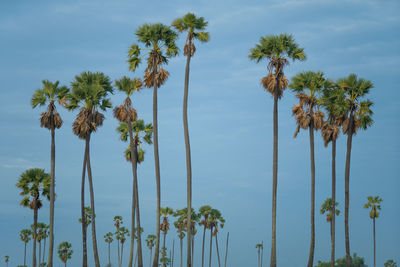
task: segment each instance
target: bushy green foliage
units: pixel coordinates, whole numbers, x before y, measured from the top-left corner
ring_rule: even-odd
[[[351,257],[352,265],[354,267],[369,267],[365,264],[364,259],[365,258],[360,257],[359,258],[355,252],[353,255],[353,257]],[[346,258],[344,257],[336,260],[335,265],[335,267],[346,267]],[[324,262],[318,261],[318,264],[314,267],[330,267],[332,263],[328,262]]]

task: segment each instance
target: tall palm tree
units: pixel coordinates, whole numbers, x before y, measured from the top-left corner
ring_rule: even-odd
[[[374,267],[376,266],[376,248],[375,229],[375,219],[379,217],[379,212],[377,211],[381,209],[381,205],[379,204],[383,201],[382,200],[379,196],[371,197],[373,196],[369,196],[367,197],[368,201],[364,206],[364,208],[371,208],[371,210],[369,215],[370,217],[373,221],[373,238],[374,246],[373,244],[374,254]]]
[[[339,109],[342,99],[340,99],[341,95],[340,89],[331,82],[327,80],[327,86],[324,88],[323,93],[321,100],[321,105],[326,109],[328,117],[326,121],[322,124],[321,133],[324,140],[324,145],[326,148],[331,141],[332,148],[332,189],[331,204],[336,203],[336,141],[339,136],[340,128],[343,121],[343,118],[338,115],[340,113]],[[335,205],[332,205],[330,214],[332,214],[331,221],[331,266],[334,267],[335,263],[335,228],[336,216]]]
[[[289,64],[289,59],[296,60],[305,60],[306,58],[303,48],[299,48],[292,35],[284,34],[278,35],[271,35],[260,38],[260,43],[250,50],[249,58],[256,61],[258,63],[264,59],[268,59],[267,72],[268,70],[267,76],[263,77],[261,81],[263,87],[274,97],[273,118],[273,133],[274,137],[273,146],[273,175],[272,224],[271,256],[270,267],[276,267],[276,210],[277,188],[278,160],[278,101],[282,96],[284,91],[288,85],[288,81],[284,74],[284,67]]]
[[[156,238],[156,236],[151,234],[149,235],[148,235],[145,241],[148,248],[149,248],[150,252],[150,267],[151,267],[152,255],[152,249],[154,246],[154,241]]]
[[[260,258],[260,254],[262,245],[261,243],[257,243],[255,247],[257,249],[258,261],[258,265],[256,266],[260,267],[261,265],[262,259]]]
[[[108,258],[109,264],[111,267],[110,252],[110,246],[113,241],[113,233],[109,232],[105,235],[104,234],[104,239],[105,241],[108,245]]]
[[[51,133],[51,164],[50,173],[51,177],[50,196],[50,209],[49,226],[50,224],[49,241],[48,266],[52,267],[53,263],[54,232],[54,213],[55,191],[55,129],[59,129],[62,125],[63,122],[59,114],[56,109],[55,102],[58,101],[62,104],[65,100],[65,97],[69,90],[66,86],[59,86],[59,80],[53,83],[47,80],[42,80],[43,88],[36,90],[32,97],[31,102],[32,107],[42,106],[48,103],[47,110],[46,112],[41,113],[41,127],[47,128]]]
[[[326,213],[326,221],[330,223],[330,227],[331,243],[333,247],[333,249],[331,252],[331,266],[335,267],[334,254],[334,229],[333,224],[334,218],[340,214],[340,210],[339,210],[335,207],[338,206],[338,202],[333,203],[333,201],[331,198],[327,198],[322,205],[320,211],[321,215]],[[332,207],[333,206],[336,208],[332,209]]]
[[[28,229],[22,229],[20,233],[20,238],[24,243],[24,267],[26,266],[26,251],[27,243],[31,240],[30,236],[32,235],[32,231]]]
[[[113,89],[109,77],[100,72],[93,73],[88,71],[74,77],[76,78],[71,83],[71,92],[67,95],[68,101],[66,105],[67,109],[72,110],[79,108],[80,110],[73,124],[73,132],[81,139],[85,140],[85,150],[83,162],[82,180],[81,187],[81,214],[83,222],[82,225],[83,251],[83,267],[87,266],[86,236],[84,216],[84,202],[85,169],[87,169],[90,194],[91,211],[93,215],[92,222],[92,235],[94,258],[96,267],[100,266],[97,246],[95,216],[96,217],[94,202],[94,195],[92,173],[90,161],[90,144],[91,134],[97,130],[103,123],[105,116],[98,111],[100,109],[104,111],[112,106],[108,94],[113,93]]]
[[[168,63],[168,59],[177,55],[178,51],[175,42],[177,35],[172,29],[160,23],[156,24],[144,24],[137,29],[136,34],[140,43],[144,44],[144,48],[139,48],[138,44],[133,44],[129,51],[129,69],[135,71],[141,60],[141,52],[147,50],[147,66],[145,71],[144,80],[145,86],[149,88],[153,87],[153,115],[154,137],[154,146],[155,168],[157,191],[157,205],[156,234],[155,255],[153,263],[153,267],[158,267],[159,257],[160,227],[160,216],[161,195],[160,172],[158,142],[158,131],[157,108],[157,89],[165,83],[170,73],[162,67]]]
[[[210,230],[210,250],[209,263],[209,267],[211,267],[212,249],[212,240],[213,236],[215,236],[216,242],[217,255],[218,261],[218,266],[220,267],[221,266],[220,261],[219,251],[218,240],[218,236],[217,236],[219,229],[224,227],[225,221],[223,217],[222,216],[220,211],[216,209],[212,209],[208,217],[207,223],[208,227]]]
[[[42,248],[41,244],[42,240],[44,240],[45,236],[45,233],[47,225],[45,223],[39,222],[37,224],[37,231],[36,240],[39,244],[39,254],[38,265],[41,266],[41,246]],[[35,225],[31,225],[32,231]]]
[[[207,223],[209,215],[212,209],[211,206],[207,205],[206,205],[199,207],[199,213],[202,218],[200,222],[199,221],[199,225],[203,225],[203,230],[202,249],[202,267],[204,267],[204,254],[205,240],[205,236],[206,230],[208,227]]]
[[[130,144],[134,144],[134,140],[132,128],[132,123],[137,120],[137,115],[136,111],[132,106],[132,102],[130,97],[134,91],[139,91],[142,87],[142,83],[140,79],[131,79],[125,76],[119,80],[115,81],[115,84],[118,90],[126,94],[126,98],[123,104],[114,108],[114,117],[121,122],[125,123],[127,127],[127,131],[129,135]],[[136,220],[137,218],[138,229],[140,229],[140,218],[138,198],[139,198],[137,188],[137,144],[135,145],[129,145],[131,155],[135,155],[131,159],[133,178],[132,200],[131,217],[131,243],[130,248],[129,267],[132,267],[134,253],[133,249],[134,243],[135,213],[135,209],[137,214]],[[138,246],[138,266],[141,267],[143,266],[142,258],[141,237],[139,233],[137,238]]]
[[[181,18],[178,18],[173,21],[172,26],[180,32],[187,31],[187,35],[184,47],[184,55],[187,57],[186,62],[184,86],[183,113],[183,121],[185,142],[186,156],[187,182],[187,216],[189,225],[191,225],[191,214],[192,207],[191,203],[192,199],[192,181],[191,158],[190,144],[189,135],[187,114],[188,98],[189,78],[190,62],[195,53],[196,49],[194,42],[196,40],[203,42],[209,41],[209,33],[204,31],[208,24],[202,16],[198,18],[192,13],[188,13]],[[191,242],[192,236],[190,227],[188,228],[187,243],[187,265],[188,267],[193,265],[191,258]]]
[[[346,255],[346,263],[347,267],[351,267],[349,232],[349,200],[350,202],[349,194],[350,164],[352,144],[352,138],[357,132],[359,128],[365,130],[373,124],[372,114],[373,114],[371,109],[373,102],[369,100],[361,101],[369,92],[373,88],[373,84],[368,80],[361,78],[357,78],[356,74],[351,74],[347,77],[336,80],[336,84],[341,90],[344,101],[339,105],[340,111],[340,115],[344,117],[342,128],[343,133],[347,135],[347,146],[345,172],[345,233]]]
[[[116,234],[119,232],[119,229],[123,223],[123,219],[122,216],[116,216],[113,218],[114,224],[114,225],[116,228],[115,237],[117,241],[117,252],[118,266],[122,265],[121,264],[120,259],[121,261],[120,252],[120,238],[121,236]]]
[[[300,128],[309,130],[310,145],[311,179],[311,240],[309,257],[307,266],[312,267],[313,265],[315,242],[315,167],[314,144],[314,130],[318,130],[322,128],[324,113],[319,109],[320,105],[320,96],[323,89],[327,83],[322,72],[307,71],[297,74],[292,78],[292,82],[289,86],[293,92],[297,93],[295,97],[299,99],[299,103],[293,106],[292,111],[295,117],[297,126],[294,136],[295,138],[300,130]]]
[[[40,194],[50,200],[50,192],[51,176],[42,169],[36,168],[32,168],[34,169],[29,169],[22,173],[16,185],[21,191],[20,195],[25,196],[20,203],[23,207],[29,207],[34,211],[33,234],[33,255],[32,266],[36,267],[36,249],[37,229],[38,211],[42,206],[42,202],[40,199]]]
[[[65,267],[67,266],[67,263],[68,259],[71,259],[73,251],[72,249],[72,245],[66,241],[61,243],[60,244],[58,247],[58,253],[59,257],[61,260],[65,265]]]
[[[123,266],[122,265],[123,257],[123,249],[125,241],[127,236],[129,237],[130,234],[128,229],[124,227],[119,227],[117,231],[115,233],[116,240],[121,244],[121,251],[119,261],[119,267]]]

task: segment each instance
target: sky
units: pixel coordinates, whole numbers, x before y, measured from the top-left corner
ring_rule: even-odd
[[[196,53],[191,62],[188,117],[192,156],[193,188],[193,207],[209,205],[220,210],[227,223],[218,235],[220,254],[224,254],[226,234],[230,232],[228,266],[255,266],[257,261],[256,243],[264,242],[264,264],[269,263],[271,243],[272,159],[272,97],[260,86],[260,79],[266,75],[266,62],[257,64],[248,59],[249,51],[263,36],[284,33],[291,34],[307,56],[307,61],[290,63],[285,72],[289,80],[298,72],[310,70],[321,71],[334,80],[354,73],[373,82],[374,86],[368,97],[374,104],[373,126],[366,131],[360,131],[353,139],[350,182],[350,250],[365,258],[369,267],[373,264],[372,221],[363,206],[369,195],[383,198],[381,214],[376,223],[377,267],[390,258],[400,264],[400,214],[399,201],[400,145],[398,134],[400,130],[399,104],[400,37],[400,1],[351,0],[247,1],[185,1],[181,0],[159,1],[95,0],[67,1],[5,1],[0,2],[0,141],[0,266],[4,266],[4,255],[10,255],[10,267],[23,263],[23,242],[19,240],[19,231],[30,226],[33,221],[33,212],[19,205],[21,198],[15,185],[22,172],[29,168],[43,168],[50,173],[50,132],[40,126],[39,117],[44,108],[31,109],[30,98],[45,78],[69,86],[74,77],[84,71],[102,71],[113,81],[123,76],[143,77],[143,65],[134,73],[128,71],[127,50],[136,40],[135,30],[144,23],[163,23],[169,26],[174,19],[191,12],[206,19],[211,38],[208,43],[196,45]],[[309,140],[306,130],[293,139],[296,125],[290,109],[296,102],[293,92],[286,90],[279,104],[279,155],[277,217],[277,261],[279,266],[305,266],[308,258],[310,239],[310,171]],[[125,226],[129,226],[132,180],[131,168],[122,155],[127,144],[120,141],[115,129],[118,124],[108,109],[104,125],[92,136],[91,153],[95,196],[97,237],[101,263],[107,263],[107,248],[102,235],[114,230],[112,218],[116,215],[123,216]],[[186,206],[186,173],[182,110],[185,58],[181,53],[166,66],[171,76],[158,93],[159,144],[161,172],[161,205],[179,209]],[[64,121],[63,127],[56,132],[56,171],[55,246],[64,241],[71,242],[74,251],[70,266],[77,266],[81,263],[80,188],[84,142],[73,135],[71,125],[78,112],[69,112],[59,107],[59,111]],[[331,191],[331,148],[325,148],[319,131],[315,135],[316,177],[316,227],[315,262],[330,260],[330,242],[329,225],[318,210]],[[145,160],[138,169],[142,225],[146,236],[156,231],[156,192],[153,147],[145,145]],[[342,134],[337,143],[337,199],[340,211],[344,211],[344,170],[347,139]],[[146,89],[133,95],[133,103],[140,118],[152,123],[152,90]],[[344,212],[337,217],[336,256],[344,257]],[[175,264],[179,261],[178,238],[170,219],[171,229],[167,237],[168,248],[175,242]],[[45,201],[39,213],[39,221],[48,223],[49,203]],[[197,234],[195,246],[195,267],[200,265],[201,237]],[[117,91],[111,98],[114,106],[122,103],[124,96]],[[92,246],[89,238],[89,264],[93,265]],[[112,261],[116,264],[116,242],[112,246]],[[128,260],[129,242],[125,244],[124,263]],[[176,43],[182,49],[185,38],[183,34]],[[144,248],[144,262],[147,266],[149,250]],[[27,255],[30,265],[32,253],[30,242]],[[55,254],[55,266],[63,266]],[[214,246],[213,267],[217,264]]]

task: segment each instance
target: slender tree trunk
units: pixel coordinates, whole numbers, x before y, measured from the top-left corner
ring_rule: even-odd
[[[174,265],[174,238],[173,240],[173,244],[172,253],[172,257],[171,266],[173,267]]]
[[[154,134],[153,139],[154,143],[153,148],[154,146],[155,169],[156,178],[157,192],[157,207],[156,211],[157,215],[156,228],[156,233],[155,254],[153,263],[153,267],[158,267],[159,259],[159,254],[160,232],[160,207],[161,203],[160,180],[160,165],[159,160],[158,137],[158,132],[157,109],[157,85],[154,81],[153,96],[153,132]],[[153,55],[153,63],[154,61],[153,69],[156,75],[158,71],[157,68],[156,59]]]
[[[45,253],[46,249],[45,251],[46,245],[46,238],[44,238],[43,253],[42,258],[42,262],[45,262]]]
[[[34,221],[33,238],[33,259],[32,263],[33,267],[36,267],[36,247],[37,229],[38,212],[37,205],[38,201],[38,197],[37,196],[35,200],[34,217]]]
[[[137,233],[137,249],[136,253],[138,258],[138,267],[143,267],[142,248],[141,237],[141,233],[140,228],[141,230],[140,217],[139,202],[138,183],[137,175],[136,174],[134,183],[135,185],[135,189],[136,207]],[[136,165],[137,167],[137,162]]]
[[[335,230],[336,204],[336,153],[336,140],[332,140],[332,204],[333,202],[332,210],[331,231],[331,267],[334,267],[335,263]]]
[[[90,149],[88,145],[87,161],[87,165],[88,177],[90,193],[90,198],[92,214],[91,224],[93,248],[95,265],[96,267],[100,267],[100,263],[99,259],[97,246],[96,231],[96,227],[95,223],[96,217],[94,201],[94,193],[92,175],[90,160]],[[90,140],[90,133],[87,138],[87,141],[89,144]]]
[[[278,163],[278,88],[276,88],[274,96],[273,119],[273,183],[272,216],[272,238],[270,266],[272,267],[276,267],[276,211],[277,189],[277,185]]]
[[[373,219],[373,233],[374,249],[374,267],[376,266],[376,241],[375,236],[376,238],[375,233],[375,216]]]
[[[135,186],[137,174],[137,154],[136,145],[135,145],[132,131],[131,122],[128,123],[128,128],[130,143],[129,148],[130,146],[131,160],[133,179],[132,198],[131,219],[131,233],[130,242],[131,240],[130,249],[130,254],[128,267],[132,267],[134,254],[134,244],[135,220],[136,204],[136,186]]]
[[[118,258],[118,266],[121,267],[121,261],[120,252],[119,239],[117,242],[117,250],[118,256],[117,254]]]
[[[67,260],[65,263],[65,267],[67,267]]]
[[[38,266],[40,266],[41,262],[41,251],[42,245],[41,247],[41,242],[37,242],[39,243],[39,253],[38,262]]]
[[[110,241],[108,244],[108,255],[109,265],[111,265],[110,254]]]
[[[257,251],[258,255],[258,265],[256,266],[260,267],[260,250],[259,247]]]
[[[351,111],[350,115],[348,132],[347,145],[346,161],[345,170],[345,231],[346,261],[346,265],[347,267],[351,267],[350,245],[349,238],[349,189],[350,167],[351,151],[352,143],[352,139],[354,128],[354,120],[353,111]]]
[[[314,133],[313,120],[311,117],[311,120],[309,128],[310,144],[311,166],[311,237],[310,252],[308,262],[308,267],[313,267],[314,252],[315,244],[315,169],[314,148]]]
[[[150,267],[152,266],[151,261],[152,263],[152,247],[150,250]]]
[[[124,243],[121,243],[121,259],[120,263],[121,261],[121,265],[122,267],[123,257],[123,249]]]
[[[53,265],[53,258],[54,236],[54,214],[55,192],[55,136],[54,121],[54,117],[52,117],[53,119],[51,133],[51,168],[50,175],[51,173],[50,195],[50,207],[49,228],[49,242],[48,263],[48,267],[52,267]]]
[[[85,178],[87,162],[87,157],[89,149],[89,143],[87,139],[85,142],[85,149],[83,163],[82,177],[81,184],[81,211],[82,231],[82,236],[83,256],[83,267],[87,267],[87,233],[85,209]]]
[[[194,240],[195,236],[193,235],[192,234],[191,243],[191,266],[194,266],[193,261],[194,263]]]
[[[180,238],[180,256],[181,262],[180,267],[184,266],[183,265],[183,240],[184,239]]]
[[[138,255],[138,249],[136,249],[135,258],[134,262],[134,266],[136,267]]]
[[[263,257],[263,243],[262,241],[261,253],[260,266],[261,267],[262,267]]]
[[[205,238],[206,226],[204,223],[203,234],[202,249],[202,267],[204,267],[204,254],[205,242]],[[205,220],[206,222],[206,219]]]
[[[188,98],[189,76],[190,65],[191,55],[191,38],[189,38],[189,42],[188,44],[189,48],[189,52],[187,55],[186,67],[185,72],[184,96],[183,103],[183,119],[184,133],[186,153],[186,158],[187,180],[187,221],[188,225],[187,230],[187,267],[192,267],[191,254],[191,236],[192,238],[191,231],[192,231],[191,226],[191,212],[192,190],[192,184],[191,161],[191,156],[189,135],[188,124],[187,112]]]
[[[163,235],[163,250],[162,257],[164,260],[162,264],[163,267],[166,267],[165,259],[166,257],[166,249],[165,245],[166,237],[166,232],[164,232]]]
[[[209,263],[209,267],[211,267],[212,252],[212,228],[214,227],[211,227],[210,230],[210,250]]]
[[[25,241],[24,246],[24,267],[26,267],[26,250],[27,244]]]
[[[226,249],[225,258],[224,267],[226,267],[227,263],[228,249],[229,236],[229,232],[228,231],[226,242]]]
[[[221,267],[220,260],[219,250],[218,241],[217,232],[215,236],[216,242],[217,256],[218,262],[218,266]]]

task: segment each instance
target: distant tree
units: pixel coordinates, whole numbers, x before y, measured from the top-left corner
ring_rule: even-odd
[[[370,214],[369,215],[370,217],[373,221],[373,240],[374,246],[373,244],[374,262],[374,267],[376,266],[376,248],[375,229],[375,219],[379,217],[379,212],[377,211],[381,209],[380,202],[381,204],[382,200],[379,196],[374,197],[370,196],[367,197],[368,201],[364,206],[364,208],[371,208]]]
[[[203,225],[202,251],[202,267],[204,267],[204,255],[205,241],[205,237],[206,229],[208,229],[208,227],[207,223],[209,215],[212,209],[211,206],[207,205],[203,206],[202,205],[199,209],[199,213],[202,218],[199,223],[199,225]]]
[[[123,256],[123,250],[124,244],[126,240],[126,238],[130,236],[130,234],[128,229],[124,227],[119,227],[117,231],[115,233],[116,240],[118,240],[120,242],[121,246],[120,263],[120,267],[122,266]]]
[[[211,209],[207,222],[208,227],[210,230],[210,250],[209,263],[209,267],[211,267],[212,249],[212,240],[213,236],[215,236],[218,262],[218,266],[221,267],[220,260],[219,251],[218,240],[218,236],[219,228],[223,228],[225,223],[225,221],[223,217],[222,216],[220,211],[216,209]]]
[[[120,267],[121,265],[120,247],[120,235],[117,235],[117,233],[119,230],[119,229],[123,223],[123,219],[122,216],[116,216],[113,218],[114,224],[114,225],[116,228],[116,230],[114,234],[117,241],[117,250],[118,266]]]
[[[32,263],[33,267],[36,267],[36,251],[37,229],[38,211],[42,206],[42,202],[40,199],[40,194],[50,200],[50,190],[51,176],[42,169],[35,168],[33,169],[29,169],[22,173],[16,185],[22,191],[19,195],[25,196],[19,204],[25,207],[29,207],[34,211],[33,234],[33,258]]]
[[[104,239],[105,241],[108,245],[108,257],[109,263],[107,264],[111,265],[110,254],[110,246],[113,241],[113,234],[110,232],[108,232],[105,236],[104,234]]]
[[[150,267],[151,267],[152,257],[152,249],[154,246],[154,240],[157,238],[155,237],[157,236],[149,234],[151,235],[148,235],[145,241],[148,248],[149,248],[150,252]]]
[[[167,261],[163,259],[165,259],[167,255],[166,254],[166,245],[165,247],[166,236],[168,232],[170,223],[169,225],[168,217],[169,215],[173,215],[174,213],[173,209],[169,207],[162,207],[160,210],[162,217],[163,215],[163,220],[161,224],[160,225],[160,229],[163,233],[163,242],[162,255],[162,259],[159,261],[162,262],[162,266],[165,267],[167,263]]]
[[[257,249],[258,259],[258,265],[256,266],[261,267],[262,265],[262,258],[260,257],[260,253],[263,248],[263,244],[261,243],[257,243],[259,244],[256,244],[255,248]]]
[[[384,267],[397,267],[397,263],[390,259],[391,260],[387,260],[384,264]]]
[[[356,253],[354,253],[353,257],[350,257],[351,266],[354,267],[368,267],[364,262],[364,258],[358,257]],[[344,258],[337,259],[335,265],[335,267],[345,267],[347,266],[346,257],[342,257]],[[318,264],[314,267],[329,267],[331,266],[331,262],[324,262],[318,261]]]
[[[174,223],[174,225],[178,234],[178,237],[180,241],[180,266],[182,267],[183,265],[183,239],[185,236],[185,228],[186,230],[183,220],[183,218],[179,216],[179,215],[176,211],[174,215],[177,219]]]
[[[26,250],[27,244],[31,239],[32,231],[28,229],[22,229],[20,233],[20,238],[24,243],[24,265],[22,266],[26,266]]]
[[[67,266],[67,262],[70,258],[71,259],[73,251],[72,249],[72,245],[69,243],[65,241],[66,242],[62,242],[58,247],[58,253],[59,257],[61,260],[65,265],[65,267]]]
[[[8,267],[9,258],[10,258],[7,254],[5,257],[5,262],[7,266]]]

